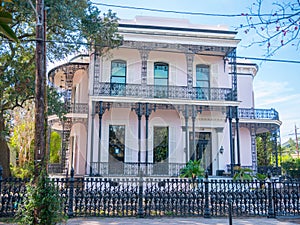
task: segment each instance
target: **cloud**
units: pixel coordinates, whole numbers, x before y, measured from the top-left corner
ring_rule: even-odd
[[[300,94],[295,94],[295,89],[291,88],[288,82],[265,81],[261,80],[257,80],[257,81],[254,86],[255,100],[255,107],[258,108],[264,107],[265,108],[273,108],[277,105],[282,104],[287,105],[291,105],[295,106],[294,103],[300,100]]]
[[[291,88],[292,85],[288,82],[269,81],[259,80],[257,79],[254,84],[255,102],[255,108],[275,108],[279,113],[279,117],[282,122],[282,124],[280,128],[281,132],[281,143],[285,142],[289,138],[294,136],[289,135],[294,132],[293,131],[295,125],[300,126],[300,120],[299,116],[300,106],[300,94],[295,89]]]

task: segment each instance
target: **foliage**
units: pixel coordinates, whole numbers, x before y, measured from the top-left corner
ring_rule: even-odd
[[[3,8],[2,5],[4,2],[13,2],[10,0],[0,0],[0,34],[2,35],[8,39],[12,41],[17,41],[18,39],[16,36],[16,35],[12,29],[7,25],[12,23],[12,15],[8,12],[4,10],[4,6]]]
[[[195,179],[197,177],[203,177],[204,175],[204,168],[202,168],[200,164],[201,164],[201,160],[190,160],[185,167],[180,170],[180,177],[185,178],[191,178]]]
[[[65,116],[67,113],[67,108],[65,103],[63,100],[63,92],[60,92],[56,89],[52,87],[48,87],[47,90],[47,98],[48,96],[47,107],[48,107],[47,112],[48,115],[56,115],[58,116],[60,120],[65,120]]]
[[[21,167],[17,165],[16,166],[12,166],[11,164],[11,169],[12,177],[21,178],[21,179],[28,178],[32,178],[34,169],[33,161],[29,162],[28,162]]]
[[[283,167],[284,172],[292,177],[296,178],[300,178],[300,158],[295,158],[297,159],[291,159],[287,161],[281,163],[282,169]]]
[[[61,204],[61,199],[58,191],[56,186],[51,182],[46,173],[44,169],[39,176],[37,183],[33,185],[31,184],[27,185],[27,197],[23,205],[19,207],[18,216],[20,219],[19,224],[35,224],[52,225],[62,221],[63,219]],[[36,212],[38,216],[34,217],[34,215]]]
[[[257,154],[258,166],[267,166],[271,165],[272,148],[273,144],[271,140],[271,135],[268,131],[268,133],[264,133],[259,135],[258,134],[256,138]]]
[[[267,57],[272,55],[283,46],[288,45],[294,46],[298,49],[300,43],[299,34],[299,21],[300,5],[299,0],[289,0],[287,1],[283,0],[275,1],[271,2],[266,0],[256,0],[250,8],[250,12],[241,14],[246,17],[247,22],[244,26],[243,23],[240,27],[246,34],[252,31],[256,33],[258,37],[251,45],[255,44],[259,44],[266,47],[267,53]]]
[[[0,158],[0,163],[3,167],[4,177],[9,176],[9,151],[6,140],[8,136],[3,135],[10,122],[5,116],[12,110],[19,107],[23,107],[25,102],[34,98],[35,80],[35,42],[36,34],[35,30],[36,22],[36,16],[31,4],[31,1],[15,0],[13,4],[5,4],[2,9],[11,14],[14,18],[12,29],[18,38],[19,42],[11,42],[4,39],[0,39],[0,132],[0,147],[0,153],[3,157]],[[45,5],[47,8],[47,27],[46,31],[47,37],[47,60],[52,62],[58,60],[64,59],[67,55],[73,54],[90,46],[91,42],[101,46],[100,41],[106,41],[105,46],[105,50],[120,44],[122,39],[120,36],[112,32],[116,31],[117,21],[116,15],[110,12],[101,17],[100,12],[89,0],[78,0],[74,1],[64,0],[59,1],[55,0],[45,0]],[[48,97],[51,107],[55,105],[51,101],[51,97]],[[62,104],[58,104],[56,110],[60,110],[64,107],[58,107]],[[97,37],[100,37],[95,41],[92,40]],[[93,32],[87,32],[94,28]],[[56,96],[56,100],[60,98]],[[57,113],[63,115],[64,113]]]
[[[34,135],[34,111],[31,109],[35,106],[32,101],[25,104],[24,108],[15,108],[12,114],[13,114],[14,125],[13,128],[13,133],[10,139],[10,146],[16,151],[17,163],[18,167],[23,167],[27,163],[33,161],[34,155],[33,157]]]
[[[265,174],[257,173],[255,176],[256,179],[260,181],[264,181],[267,177],[267,175]]]
[[[61,142],[61,137],[57,132],[53,131],[52,133],[51,131],[50,144],[50,160],[49,158],[50,163],[59,163],[60,161]]]
[[[253,180],[253,174],[252,176],[253,171],[250,169],[248,168],[238,167],[236,168],[235,169],[235,173],[233,177],[233,180],[249,180],[249,181]]]

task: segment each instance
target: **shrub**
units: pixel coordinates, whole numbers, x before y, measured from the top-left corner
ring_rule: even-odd
[[[180,170],[180,177],[185,178],[189,178],[196,179],[198,177],[203,177],[204,175],[204,169],[200,164],[201,161],[199,160],[190,160],[185,167]]]
[[[46,172],[43,170],[39,176],[36,184],[31,184],[27,185],[27,196],[22,206],[19,207],[18,216],[20,219],[18,224],[33,224],[52,225],[62,221],[63,219],[62,213],[61,202],[58,190],[48,177]]]

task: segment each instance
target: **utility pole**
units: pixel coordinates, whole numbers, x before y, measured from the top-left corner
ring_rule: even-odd
[[[41,170],[44,166],[46,153],[46,135],[45,118],[46,103],[45,99],[46,95],[46,69],[45,42],[44,11],[44,0],[36,0],[36,47],[36,53],[35,51],[36,59],[36,68],[35,91],[35,131],[34,162],[34,181],[36,182]]]
[[[297,156],[299,159],[299,149],[298,138],[297,129],[298,129],[295,123],[295,132],[296,146]]]

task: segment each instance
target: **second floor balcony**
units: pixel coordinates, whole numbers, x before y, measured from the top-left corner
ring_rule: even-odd
[[[279,116],[278,112],[274,109],[264,109],[246,108],[239,108],[239,118],[244,119],[251,119],[268,120],[279,120]]]
[[[147,85],[143,86],[140,84],[129,84],[107,83],[98,83],[94,85],[94,96],[112,96],[125,97],[144,98],[148,99],[152,98],[169,99],[183,99],[190,100],[213,101],[232,101],[232,88],[210,88],[194,87],[180,86],[176,86],[152,85]]]

